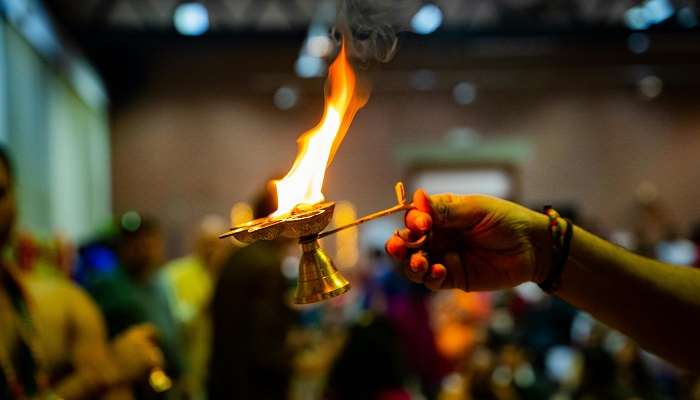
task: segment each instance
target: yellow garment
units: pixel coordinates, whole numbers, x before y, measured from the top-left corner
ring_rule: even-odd
[[[197,256],[189,256],[172,261],[160,272],[163,283],[167,290],[171,309],[176,319],[182,328],[186,367],[186,372],[184,376],[184,389],[192,399],[205,399],[204,386],[211,342],[211,323],[209,313],[209,306],[213,290],[213,280],[202,261]]]
[[[195,320],[204,307],[207,307],[212,295],[213,285],[212,279],[205,266],[198,257],[193,256],[187,256],[173,261],[166,265],[162,273],[166,288],[168,288],[170,304],[177,321],[187,326],[191,321]]]

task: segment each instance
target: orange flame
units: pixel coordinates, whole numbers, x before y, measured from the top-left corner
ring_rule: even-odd
[[[347,57],[344,44],[336,59],[330,67],[326,87],[326,97],[324,113],[320,123],[315,127],[301,135],[298,140],[298,151],[297,156],[291,169],[283,179],[275,181],[278,201],[278,208],[271,216],[279,216],[290,212],[297,206],[302,204],[311,205],[325,200],[322,189],[326,168],[330,164],[352,121],[357,111],[366,103],[368,96],[358,88],[356,76]]]

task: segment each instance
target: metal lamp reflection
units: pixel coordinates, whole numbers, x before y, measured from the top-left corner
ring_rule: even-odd
[[[317,238],[313,237],[307,241],[302,238],[300,242],[303,254],[300,260],[298,281],[295,298],[295,304],[306,304],[313,303],[332,298],[342,294],[350,290],[350,284],[341,274],[335,266],[332,260],[323,250],[320,246]]]

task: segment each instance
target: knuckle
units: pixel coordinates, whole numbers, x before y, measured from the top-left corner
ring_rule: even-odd
[[[412,282],[420,284],[424,282],[422,273],[418,273],[411,270],[410,267],[405,267],[404,270],[405,276]]]
[[[433,203],[433,211],[435,215],[436,219],[438,223],[442,223],[445,221],[450,219],[451,215],[452,204],[455,202],[455,195],[450,193],[438,195]]]

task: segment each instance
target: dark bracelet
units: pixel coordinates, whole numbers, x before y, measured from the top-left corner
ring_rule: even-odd
[[[547,276],[539,286],[545,292],[552,294],[560,288],[561,284],[561,277],[568,258],[574,227],[570,219],[565,219],[566,225],[562,242],[560,247],[561,230],[558,227],[558,222],[550,223],[550,232],[553,238],[552,255],[552,266]],[[555,210],[552,214],[549,207],[544,209],[548,216],[556,221],[559,217]],[[556,224],[556,230],[554,227]]]

